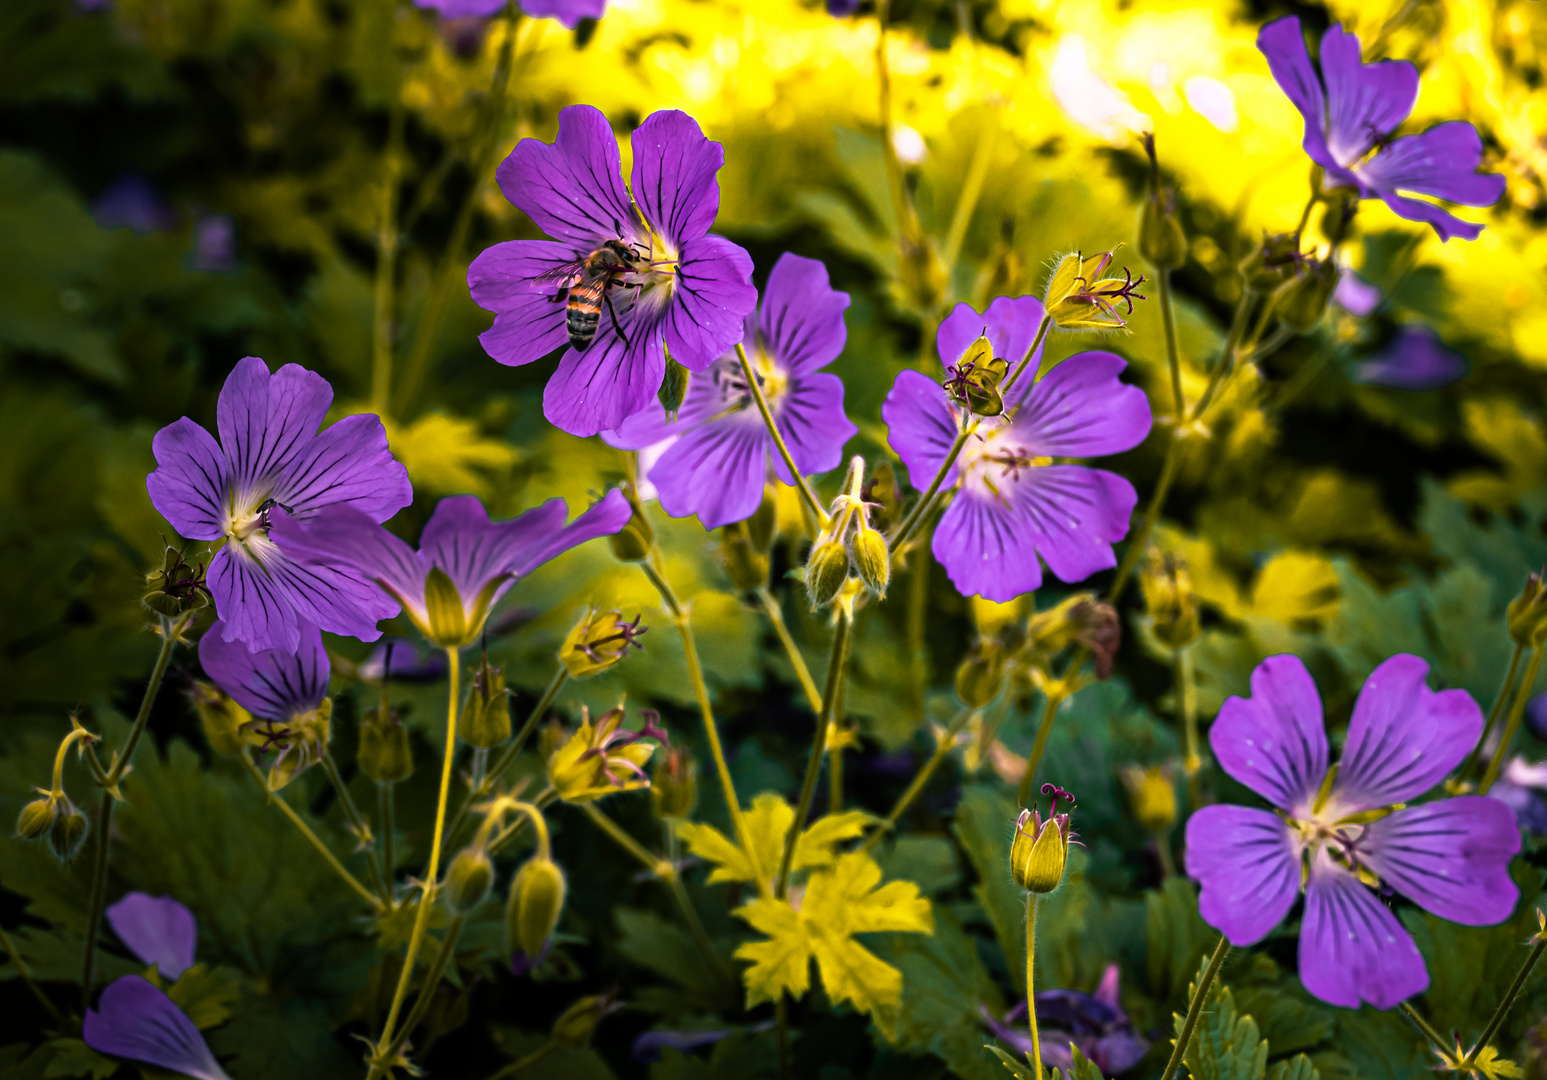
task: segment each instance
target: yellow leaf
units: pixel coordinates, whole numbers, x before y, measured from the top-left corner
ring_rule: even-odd
[[[1291,551],[1274,556],[1262,569],[1252,590],[1250,613],[1289,623],[1310,619],[1325,619],[1335,614],[1340,596],[1339,581],[1330,560],[1310,553]]]
[[[1488,1080],[1510,1080],[1523,1076],[1519,1066],[1513,1062],[1498,1056],[1498,1051],[1491,1045],[1480,1050],[1470,1065],[1474,1075],[1480,1074]]]
[[[1504,399],[1469,401],[1463,406],[1462,415],[1469,441],[1496,459],[1502,467],[1504,475],[1489,471],[1469,471],[1456,476],[1448,486],[1454,494],[1472,503],[1496,510],[1508,509],[1521,494],[1540,485],[1547,476],[1547,436],[1540,421],[1526,413],[1517,403]]]
[[[735,842],[710,825],[687,823],[678,827],[679,835],[692,853],[715,864],[708,883],[773,881],[782,860],[787,835],[794,818],[794,809],[777,793],[765,792],[754,798],[752,807],[744,816],[751,851],[751,861]],[[797,870],[828,865],[835,859],[834,846],[841,841],[858,837],[872,816],[860,810],[820,818],[806,829],[797,843],[791,870]]]
[[[386,420],[389,443],[394,454],[405,466],[415,487],[446,494],[465,493],[488,495],[490,487],[489,477],[479,470],[504,472],[519,460],[519,451],[505,443],[483,437],[473,420],[434,413],[422,417],[405,427]]]

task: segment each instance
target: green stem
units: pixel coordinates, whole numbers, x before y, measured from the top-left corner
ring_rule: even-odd
[[[1169,830],[1160,830],[1154,833],[1154,841],[1156,845],[1157,853],[1161,866],[1163,880],[1176,876],[1176,869],[1169,838]]]
[[[458,915],[450,924],[427,974],[414,1005],[406,1018],[387,1055],[389,1059],[396,1057],[428,1010],[448,964],[455,952],[455,948],[467,917]]]
[[[891,136],[891,86],[886,50],[886,35],[889,12],[889,0],[877,0],[878,31],[875,56],[878,87],[878,108],[884,166],[886,172],[900,243],[899,260],[906,260],[909,255],[908,244],[915,250],[921,250],[925,242],[915,209],[908,195],[902,169]]]
[[[514,1062],[502,1068],[490,1076],[487,1080],[504,1080],[515,1075],[521,1070],[536,1064],[561,1049],[560,1045],[550,1040],[537,1049]]]
[[[1482,733],[1457,776],[1464,781],[1473,771],[1484,746],[1492,732],[1502,711],[1503,704],[1508,699],[1524,649],[1523,645],[1516,643],[1505,678],[1496,696],[1489,713]]]
[[[790,474],[794,479],[799,493],[809,512],[821,529],[825,530],[829,524],[828,517],[819,504],[809,484],[797,466],[772,414],[759,380],[742,343],[737,341],[735,347],[743,375],[768,431]]]
[[[1161,269],[1158,274],[1159,290],[1169,368],[1171,377],[1176,424],[1180,425],[1186,415],[1186,406],[1182,383],[1181,368],[1173,304],[1170,269]]]
[[[911,704],[921,724],[924,717],[925,696],[929,681],[929,665],[925,634],[928,611],[930,567],[932,556],[927,534],[920,538],[910,566],[905,628],[907,645],[908,669],[911,676]]]
[[[1187,779],[1190,808],[1196,811],[1201,804],[1200,772],[1202,767],[1198,726],[1193,658],[1189,649],[1178,649],[1173,652],[1175,685],[1178,713],[1183,731],[1184,749],[1184,769]]]
[[[1517,690],[1499,747],[1492,757],[1479,787],[1479,794],[1486,795],[1498,777],[1512,741],[1523,717],[1524,708],[1534,686],[1544,651],[1544,646],[1538,646],[1533,651],[1525,673]]]
[[[7,932],[0,926],[0,948],[4,949],[16,969],[18,974],[27,986],[32,994],[56,1022],[63,1023],[64,1018],[56,1006],[43,992],[32,976],[30,969],[22,957],[20,952]]]
[[[1009,392],[1027,370],[1049,332],[1052,325],[1051,317],[1045,314],[1040,323],[1031,345],[1000,388],[1002,394],[1007,396]]]
[[[753,849],[714,718],[688,615],[668,582],[654,564],[656,554],[652,553],[651,559],[637,564],[658,591],[676,627],[683,646],[685,661],[700,711],[706,738],[715,766],[737,841],[750,863],[753,859]],[[760,892],[769,895],[768,883],[760,877],[758,884]]]
[[[364,885],[350,872],[300,816],[285,800],[280,792],[270,791],[262,773],[245,750],[239,755],[250,774],[268,796],[271,803],[279,808],[282,813],[320,854],[339,877],[376,910],[381,908],[381,900]]]
[[[1414,1023],[1436,1051],[1447,1060],[1451,1058],[1453,1050],[1434,1029],[1407,1001],[1400,1003],[1399,1007],[1406,1016]]]
[[[865,842],[862,849],[868,852],[874,849],[881,839],[894,828],[902,816],[922,792],[950,751],[955,745],[956,737],[969,721],[975,710],[964,706],[941,736],[931,756],[915,775],[908,787],[897,800],[887,817]]]
[[[1028,891],[1026,902],[1026,924],[1025,931],[1026,945],[1025,980],[1028,1010],[1028,1022],[1032,1047],[1031,1056],[1034,1080],[1042,1080],[1043,1074],[1034,993],[1035,928],[1038,893]]]
[[[448,713],[443,762],[429,862],[421,886],[422,890],[419,906],[404,962],[382,1034],[376,1045],[383,1049],[392,1045],[397,1020],[412,980],[415,963],[428,927],[429,917],[434,901],[454,760],[457,748],[456,725],[460,700],[460,661],[458,648],[448,647],[447,652],[449,674]],[[381,1075],[382,1067],[378,1062],[384,1055],[376,1054],[370,1068],[370,1078]]]
[[[1160,477],[1139,526],[1126,548],[1123,560],[1107,592],[1107,603],[1115,603],[1147,548],[1150,535],[1160,516],[1161,510],[1173,484],[1180,465],[1179,448],[1181,441],[1179,430],[1169,441]]]
[[[1482,1035],[1462,1063],[1462,1070],[1474,1064],[1480,1051],[1490,1044],[1516,1000],[1532,970],[1547,947],[1547,939],[1537,941],[1516,975],[1500,1004],[1489,1022]]]
[[[790,634],[779,603],[766,586],[760,586],[756,591],[765,612],[768,616],[802,687],[814,715],[820,713],[822,699],[803,657]]]
[[[366,853],[370,872],[385,905],[391,907],[391,896],[375,853],[374,838],[368,823],[357,807],[330,752],[325,747],[321,757],[321,763],[339,797],[341,806],[362,844],[366,836],[372,836],[372,842]]]
[[[377,413],[386,414],[389,408],[393,345],[394,293],[397,249],[399,240],[396,218],[398,185],[403,155],[404,112],[399,88],[394,84],[387,148],[382,168],[382,190],[376,244],[376,263],[374,283],[373,348],[372,356],[371,403]]]
[[[1314,207],[1320,200],[1320,194],[1313,189],[1312,193],[1303,210],[1295,231],[1296,236],[1300,236],[1303,232],[1307,224],[1311,212]]]
[[[501,831],[487,844],[487,853],[492,857],[500,853],[530,820],[534,825],[538,833],[536,840],[538,850],[546,852],[548,843],[546,827],[539,814],[534,815],[529,811],[525,811],[523,817]],[[556,790],[550,786],[542,791],[529,805],[539,811],[547,808],[558,799]],[[523,806],[529,804],[517,804]]]
[[[1238,302],[1222,353],[1210,374],[1210,380],[1203,395],[1193,408],[1191,420],[1195,422],[1204,415],[1218,388],[1234,368],[1237,351],[1241,336],[1245,329],[1251,306],[1257,295],[1251,288],[1243,288],[1242,296]]]
[[[1172,1080],[1177,1072],[1201,1016],[1211,988],[1229,949],[1229,941],[1222,934],[1199,984],[1194,992],[1182,1030],[1175,1044],[1172,1054],[1160,1080]]]
[[[813,800],[816,782],[825,755],[828,729],[831,723],[849,649],[852,619],[850,612],[841,603],[838,607],[838,619],[830,652],[828,668],[821,705],[796,812],[787,832],[774,892],[775,897],[782,900],[786,895],[795,851]]]
[[[97,838],[88,913],[87,936],[83,966],[83,1009],[89,1008],[95,972],[95,944],[99,933],[105,907],[106,883],[110,842],[110,831],[114,800],[107,791],[102,791],[96,825]]]
[[[378,807],[383,829],[383,856],[382,863],[383,875],[386,888],[386,898],[389,910],[396,909],[394,892],[396,867],[394,845],[395,817],[395,784],[389,781],[378,785]]]
[[[1053,689],[1045,694],[1045,706],[1032,751],[1028,758],[1026,768],[1018,788],[1017,799],[1020,806],[1030,806],[1036,773],[1043,757],[1058,709],[1067,696],[1062,690]],[[1077,672],[1089,651],[1081,647],[1065,670],[1064,681]]]

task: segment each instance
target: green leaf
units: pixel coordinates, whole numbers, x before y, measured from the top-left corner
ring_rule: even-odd
[[[1291,1059],[1280,1061],[1274,1064],[1267,1074],[1267,1080],[1320,1080],[1320,1074],[1310,1059],[1305,1054],[1299,1054]]]
[[[44,1078],[67,1077],[90,1077],[94,1080],[105,1080],[117,1072],[121,1064],[119,1060],[105,1055],[93,1049],[80,1039],[70,1038],[58,1038],[46,1043],[44,1049],[53,1055],[42,1074]]]
[[[1230,989],[1217,983],[1183,1057],[1192,1080],[1264,1080],[1269,1043],[1259,1037],[1258,1027],[1250,1016],[1239,1014]],[[1179,1038],[1185,1020],[1181,1014],[1174,1014],[1174,1028]]]
[[[1070,1048],[1072,1057],[1071,1070],[1069,1074],[1069,1080],[1105,1080],[1101,1070],[1093,1063],[1086,1058],[1077,1045],[1071,1044]]]
[[[1018,1080],[1034,1080],[1033,1071],[1030,1065],[1008,1053],[996,1045],[990,1044],[984,1044],[984,1048],[994,1055],[1008,1072]]]
[[[1149,984],[1154,995],[1164,1001],[1174,1001],[1190,995],[1188,988],[1199,968],[1201,959],[1212,951],[1219,939],[1219,933],[1204,923],[1199,914],[1194,886],[1186,878],[1170,877],[1158,889],[1145,895],[1147,937],[1147,971]]]
[[[176,982],[166,990],[167,996],[178,1005],[200,1031],[217,1026],[233,1016],[233,1006],[241,995],[241,978],[238,972],[223,967],[209,968],[202,964],[197,964],[184,972]]]
[[[966,1080],[993,1080],[1000,1072],[982,1053],[982,1019],[977,1010],[980,1003],[1001,1016],[1005,1009],[998,988],[979,956],[976,939],[964,931],[950,911],[936,904],[933,909],[935,931],[932,935],[900,934],[883,939],[876,951],[903,974],[903,993],[898,1011],[896,1047],[905,1051],[926,1050],[946,1062],[953,1074]]]
[[[723,991],[690,935],[676,922],[667,920],[652,912],[620,907],[613,914],[619,933],[617,948],[625,957],[671,980],[683,989],[692,1005],[706,1011],[714,1011],[724,1004],[719,999]]]
[[[564,1048],[548,1055],[521,1069],[518,1074],[519,1080],[616,1080],[616,1075],[597,1051],[588,1048]],[[504,1025],[495,1025],[490,1032],[501,1052],[517,1061],[538,1050],[548,1042],[548,1035],[526,1032]]]
[[[888,844],[881,845],[874,854],[888,880],[898,879],[916,882],[922,894],[930,896],[953,889],[961,881],[962,871],[956,846],[945,837],[905,835]]]

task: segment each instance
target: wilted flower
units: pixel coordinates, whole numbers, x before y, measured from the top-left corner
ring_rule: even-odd
[[[1094,994],[1058,989],[1035,992],[1041,1054],[1046,1068],[1060,1068],[1070,1075],[1073,1065],[1070,1044],[1075,1045],[1105,1076],[1114,1076],[1136,1065],[1148,1051],[1151,1044],[1137,1033],[1119,1001],[1119,968],[1115,963],[1108,966]],[[996,1019],[985,1005],[980,1004],[978,1012],[995,1037],[1027,1057],[1032,1050],[1029,1032],[1025,1024],[1027,1005],[1024,999],[1002,1018]]]
[[[1041,787],[1042,794],[1051,796],[1049,815],[1045,821],[1035,808],[1022,810],[1017,822],[1010,854],[1012,876],[1017,884],[1033,893],[1043,894],[1053,892],[1061,882],[1067,859],[1068,846],[1075,835],[1070,830],[1069,813],[1058,813],[1059,800],[1065,800],[1073,808],[1076,802],[1070,793],[1049,782]]]
[[[1064,330],[1113,330],[1123,328],[1133,309],[1133,301],[1148,298],[1134,290],[1146,279],[1142,273],[1136,280],[1125,267],[1122,278],[1104,276],[1114,258],[1114,252],[1103,252],[1088,258],[1077,252],[1062,256],[1049,281],[1045,302],[1046,309],[1054,324]],[[1124,310],[1118,311],[1118,304],[1125,305]]]
[[[680,747],[670,747],[657,761],[652,773],[651,786],[652,809],[656,817],[662,819],[685,819],[691,816],[697,804],[697,767],[693,758]]]
[[[167,995],[149,981],[137,975],[127,975],[113,982],[101,993],[96,1010],[87,1010],[81,1034],[87,1045],[99,1052],[157,1066],[197,1080],[229,1080],[192,1021]]]
[[[442,499],[423,530],[418,551],[362,513],[347,507],[337,507],[306,526],[288,519],[275,528],[275,536],[287,554],[308,564],[331,563],[347,566],[380,586],[391,597],[386,615],[396,614],[399,605],[428,640],[451,649],[477,641],[492,605],[519,579],[553,558],[590,539],[619,531],[629,519],[629,503],[619,491],[613,490],[568,526],[563,525],[566,509],[563,499],[552,499],[510,521],[491,522],[482,503],[473,495]]]
[[[1419,76],[1412,63],[1392,60],[1362,64],[1359,38],[1335,24],[1322,35],[1319,72],[1311,64],[1298,17],[1289,15],[1263,27],[1257,41],[1277,82],[1305,119],[1304,150],[1324,171],[1324,189],[1354,188],[1361,198],[1380,197],[1399,217],[1430,224],[1443,241],[1455,235],[1474,240],[1482,227],[1458,219],[1439,206],[1398,192],[1411,192],[1472,206],[1491,206],[1505,191],[1503,176],[1477,173],[1483,143],[1470,123],[1459,121],[1440,124],[1418,135],[1390,138],[1414,108]]]
[[[1378,880],[1435,915],[1465,925],[1489,925],[1507,918],[1519,895],[1507,867],[1521,846],[1513,815],[1503,803],[1480,795],[1451,798],[1400,808],[1432,788],[1467,754],[1481,733],[1484,717],[1465,690],[1430,691],[1424,681],[1429,666],[1417,657],[1399,653],[1381,664],[1368,677],[1354,707],[1340,764],[1331,771],[1320,697],[1303,663],[1292,654],[1269,657],[1252,672],[1252,697],[1227,699],[1210,731],[1210,745],[1225,772],[1271,802],[1276,812],[1219,804],[1193,813],[1186,832],[1186,872],[1202,883],[1199,914],[1238,947],[1257,943],[1285,917],[1304,888],[1305,910],[1299,945],[1299,974],[1308,992],[1330,1003],[1356,1009],[1363,1000],[1386,1010],[1429,985],[1423,958],[1399,920],[1363,883]]]
[[[308,521],[324,508],[346,509],[373,524],[388,519],[413,499],[406,469],[391,456],[380,419],[373,415],[348,416],[318,433],[334,394],[323,378],[292,363],[271,375],[263,360],[249,356],[236,365],[221,391],[217,408],[218,441],[187,416],[160,430],[152,441],[158,467],[146,480],[152,504],[183,537],[221,543],[206,572],[225,640],[240,641],[253,651],[297,649],[302,620],[332,632],[375,640],[377,620],[393,613],[390,604],[369,581],[347,565],[324,562],[303,566],[280,550],[269,534],[279,520]]]
[[[131,892],[105,909],[106,919],[119,939],[147,966],[155,966],[160,976],[175,981],[194,964],[197,941],[197,921],[188,908],[170,896],[153,897],[143,892]]]
[[[1388,344],[1375,355],[1354,364],[1349,375],[1353,382],[1404,390],[1423,391],[1438,389],[1455,383],[1467,374],[1468,364],[1464,357],[1445,346],[1434,331],[1420,324],[1399,327]]]
[[[166,618],[175,618],[188,612],[201,609],[209,602],[210,596],[202,564],[190,564],[179,549],[169,545],[165,548],[162,567],[146,574],[146,592],[142,598],[147,607]]]
[[[585,710],[580,727],[553,749],[547,760],[548,778],[561,798],[571,802],[589,801],[609,794],[648,787],[651,782],[643,767],[655,749],[642,741],[649,738],[665,746],[669,740],[666,732],[659,724],[659,714],[649,709],[639,710],[644,726],[636,733],[620,727],[626,712],[619,706],[606,712],[593,723]]]
[[[583,348],[568,347],[544,393],[544,416],[560,429],[582,437],[617,428],[627,418],[653,405],[666,370],[666,352],[692,372],[703,372],[739,338],[742,318],[756,305],[749,255],[737,245],[707,233],[720,207],[716,175],[723,162],[723,147],[706,139],[694,120],[678,110],[652,113],[634,133],[630,188],[623,187],[618,143],[605,116],[591,105],[573,105],[560,112],[558,136],[552,145],[524,138],[497,170],[497,179],[506,197],[554,241],[508,240],[484,251],[469,268],[473,300],[496,314],[495,325],[480,338],[487,352],[502,365],[519,366],[538,360],[573,338],[560,297],[587,272],[581,265],[605,250],[608,267],[593,337]]]

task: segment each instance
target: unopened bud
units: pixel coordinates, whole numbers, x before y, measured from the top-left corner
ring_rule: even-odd
[[[621,1006],[614,998],[610,994],[583,997],[570,1006],[555,1022],[551,1030],[551,1042],[563,1047],[580,1049],[589,1045],[595,1029],[601,1018]]]
[[[696,807],[698,795],[696,762],[680,747],[672,747],[658,759],[655,767],[652,771],[650,788],[654,815],[660,819],[688,819]]]
[[[548,856],[536,855],[522,866],[512,880],[507,907],[507,923],[513,948],[519,948],[527,957],[536,957],[558,923],[563,908],[566,889],[564,874]]]
[[[489,896],[493,880],[493,866],[487,854],[481,848],[469,848],[459,852],[451,861],[447,871],[444,899],[449,909],[455,915],[464,915],[477,908]]]
[[[503,668],[490,665],[486,655],[474,673],[471,692],[458,718],[457,736],[478,749],[487,749],[508,740],[512,733],[509,700]]]
[[[638,562],[648,558],[654,546],[654,534],[634,485],[625,482],[620,489],[628,500],[632,509],[631,517],[621,530],[608,538],[614,557],[623,562]]]
[[[862,522],[852,542],[852,559],[862,581],[880,596],[884,597],[890,576],[890,556],[885,539],[880,532]]]
[[[837,596],[847,577],[849,568],[849,553],[840,541],[830,540],[814,546],[806,566],[806,585],[813,610],[832,602]]]
[[[40,839],[52,829],[61,808],[59,800],[46,796],[27,804],[20,813],[17,826],[17,833],[21,838],[31,840]]]
[[[1067,860],[1068,844],[1073,835],[1069,829],[1069,814],[1057,812],[1059,799],[1066,799],[1073,806],[1073,796],[1051,784],[1043,784],[1042,792],[1053,796],[1048,819],[1043,820],[1035,809],[1023,810],[1018,818],[1010,855],[1012,874],[1017,884],[1033,893],[1044,894],[1054,891],[1061,882]]]
[[[365,710],[361,715],[357,756],[361,771],[375,783],[389,783],[407,780],[413,773],[413,760],[407,729],[395,712],[389,709],[384,720],[378,708]]]
[[[579,678],[595,674],[614,665],[626,655],[630,646],[642,651],[643,647],[638,639],[649,630],[640,625],[641,616],[636,616],[632,623],[624,621],[619,610],[600,611],[590,608],[574,626],[561,647],[559,658],[572,677]]]
[[[777,526],[778,488],[772,484],[766,484],[763,497],[756,512],[745,524],[748,538],[754,550],[761,553],[766,553],[771,549]]]
[[[999,642],[993,639],[983,639],[978,641],[957,669],[955,680],[956,693],[963,703],[972,708],[979,708],[987,705],[998,695],[1003,679],[1003,652]]]
[[[674,422],[687,393],[690,379],[690,371],[668,355],[665,362],[665,371],[657,396],[666,413],[668,421]]]
[[[1339,272],[1332,260],[1309,258],[1304,260],[1293,278],[1280,286],[1276,293],[1273,310],[1278,320],[1291,329],[1303,333],[1314,327],[1321,318],[1336,287]]]
[[[1162,186],[1153,133],[1144,133],[1143,141],[1151,166],[1151,189],[1141,206],[1138,229],[1138,251],[1157,268],[1163,270],[1176,269],[1185,263],[1188,249],[1185,234],[1176,213],[1174,192]]]
[[[240,752],[248,743],[243,734],[244,727],[252,722],[251,714],[213,683],[195,680],[189,692],[189,696],[200,718],[207,742],[215,754],[228,755]]]
[[[1155,637],[1170,649],[1182,649],[1196,639],[1200,631],[1198,611],[1187,562],[1179,556],[1165,555],[1152,547],[1140,575],[1140,585]]]
[[[1507,622],[1509,635],[1519,646],[1533,648],[1541,646],[1547,639],[1547,592],[1544,588],[1542,575],[1533,573],[1528,578],[1522,593],[1507,606]]]
[[[56,817],[49,832],[49,843],[55,854],[62,860],[72,859],[79,851],[89,830],[88,821],[84,815],[66,800],[62,800],[61,812]]]
[[[1065,256],[1059,261],[1049,282],[1045,303],[1046,314],[1062,331],[1122,329],[1126,324],[1126,317],[1132,313],[1134,301],[1148,298],[1134,290],[1146,279],[1142,273],[1136,280],[1125,267],[1122,278],[1103,276],[1113,262],[1114,254],[1106,251],[1088,258],[1077,252]]]
[[[1104,680],[1111,676],[1115,656],[1121,646],[1121,623],[1114,606],[1085,598],[1070,609],[1075,640],[1091,652],[1093,665],[1098,679]]]
[[[720,550],[728,576],[737,588],[744,591],[756,589],[766,583],[769,571],[769,558],[767,554],[757,549],[749,537],[748,530],[739,523],[718,529]]]
[[[1301,237],[1296,233],[1284,233],[1270,236],[1264,232],[1263,241],[1240,263],[1238,268],[1248,287],[1258,292],[1269,292],[1290,278],[1294,273],[1302,258],[1299,250]]]
[[[1122,769],[1120,776],[1127,791],[1135,820],[1149,832],[1161,832],[1171,827],[1177,819],[1177,798],[1170,770],[1160,767],[1143,768],[1132,766]]]

